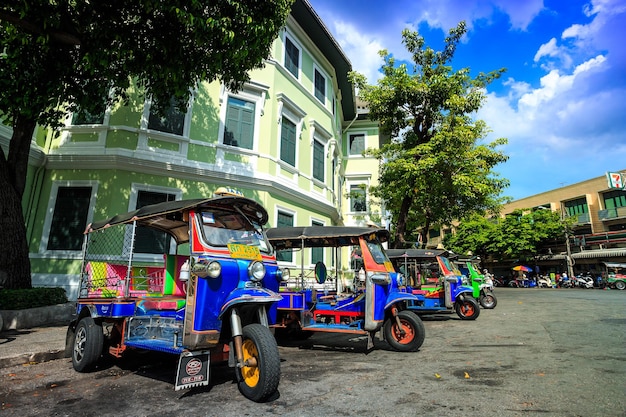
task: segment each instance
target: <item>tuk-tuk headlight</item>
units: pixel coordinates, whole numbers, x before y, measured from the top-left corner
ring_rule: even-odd
[[[207,273],[208,277],[212,278],[216,278],[220,276],[221,274],[221,265],[218,261],[213,261],[208,264],[207,269]]]
[[[266,271],[265,265],[262,262],[256,261],[250,264],[248,268],[248,272],[249,274],[250,280],[256,282],[260,281],[265,277]]]
[[[404,286],[406,281],[404,275],[400,273],[398,273],[397,276],[396,281],[397,279],[397,285],[400,287]]]
[[[288,280],[289,276],[289,269],[285,268],[279,268],[276,273],[276,278],[278,282],[283,282]]]

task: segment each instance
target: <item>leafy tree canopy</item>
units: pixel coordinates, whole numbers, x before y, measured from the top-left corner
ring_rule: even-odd
[[[445,243],[446,247],[458,253],[466,254],[470,251],[476,255],[498,259],[519,259],[523,261],[532,260],[534,256],[538,254],[542,245],[551,240],[563,241],[565,237],[565,230],[571,229],[572,218],[561,219],[560,211],[555,212],[548,210],[536,210],[525,209],[514,211],[503,218],[498,217],[489,219],[475,215],[461,221],[454,234],[446,236]]]
[[[248,78],[248,71],[261,66],[269,55],[271,45],[289,14],[293,0],[244,1],[240,0],[185,1],[177,0],[132,0],[79,2],[64,0],[55,1],[33,0],[24,1],[6,0],[0,6],[0,121],[14,129],[7,154],[0,148],[0,228],[5,233],[0,248],[0,280],[9,288],[26,288],[30,286],[30,273],[26,235],[21,208],[21,198],[24,191],[31,140],[36,125],[57,127],[67,112],[81,109],[97,114],[114,101],[125,99],[129,87],[133,81],[150,96],[156,111],[161,112],[170,105],[172,97],[178,108],[185,108],[193,88],[201,81],[220,80],[236,91]]]
[[[369,106],[369,118],[379,121],[382,132],[394,138],[379,149],[370,149],[365,152],[381,160],[380,184],[371,189],[372,194],[381,199],[392,216],[392,222],[395,232],[395,246],[405,246],[408,240],[419,240],[412,234],[420,228],[422,243],[426,244],[429,229],[433,226],[442,226],[473,213],[497,212],[504,198],[498,197],[509,181],[500,177],[491,169],[509,158],[497,149],[508,142],[503,137],[491,143],[480,143],[490,131],[482,120],[475,120],[472,116],[484,103],[486,86],[503,73],[503,69],[471,78],[468,67],[454,71],[450,65],[457,45],[466,30],[465,23],[461,23],[450,31],[442,51],[437,51],[425,46],[424,38],[416,32],[403,30],[403,42],[413,57],[414,65],[410,70],[406,64],[397,65],[395,59],[384,50],[379,53],[384,60],[382,68],[383,76],[376,85],[369,85],[362,74],[352,74],[352,80],[359,89],[359,95]]]

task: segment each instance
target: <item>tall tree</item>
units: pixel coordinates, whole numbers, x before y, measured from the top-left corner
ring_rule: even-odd
[[[498,196],[508,184],[508,180],[500,178],[491,169],[508,158],[497,148],[507,142],[502,138],[487,144],[478,144],[487,135],[488,129],[484,122],[471,117],[482,105],[485,99],[484,88],[505,71],[501,69],[472,78],[468,67],[454,72],[450,65],[458,43],[466,31],[465,22],[460,22],[458,26],[450,30],[443,51],[437,51],[425,46],[424,38],[416,32],[404,30],[402,34],[404,44],[413,57],[414,65],[410,71],[406,64],[396,65],[395,59],[385,50],[379,52],[384,61],[382,68],[383,76],[376,85],[368,85],[364,76],[352,73],[352,80],[359,89],[359,95],[369,106],[369,118],[379,121],[381,130],[395,139],[379,148],[366,150],[381,161],[381,173],[379,185],[371,189],[372,193],[383,201],[392,215],[395,235],[394,246],[405,246],[412,232],[419,227],[422,238],[411,238],[426,244],[430,227],[447,224],[472,212],[496,211],[504,199]]]
[[[199,82],[219,79],[235,91],[249,79],[248,70],[262,66],[270,51],[270,47],[289,14],[293,0],[268,0],[251,2],[243,0],[167,0],[129,0],[88,2],[33,0],[22,1],[10,0],[0,5],[0,122],[13,128],[7,154],[0,147],[0,230],[4,231],[0,244],[0,281],[6,288],[27,288],[31,286],[30,267],[21,200],[25,189],[29,150],[36,125],[54,128],[60,125],[63,116],[68,112],[80,109],[97,113],[115,101],[127,99],[126,94],[131,82],[136,82],[152,99],[156,112],[170,106],[172,96],[178,108],[185,108],[192,90]]]

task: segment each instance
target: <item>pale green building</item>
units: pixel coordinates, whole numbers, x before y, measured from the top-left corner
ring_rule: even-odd
[[[218,83],[204,83],[195,90],[186,113],[172,111],[164,120],[151,116],[149,101],[138,92],[129,106],[109,108],[101,115],[69,114],[59,135],[39,129],[33,139],[29,162],[28,185],[23,202],[31,258],[33,286],[60,286],[65,288],[70,299],[76,299],[83,233],[90,222],[161,201],[211,196],[218,187],[225,186],[236,189],[263,204],[270,214],[269,226],[340,225],[364,225],[373,223],[385,227],[382,210],[367,197],[367,187],[377,182],[378,160],[362,156],[363,149],[379,146],[380,137],[377,124],[368,120],[364,108],[357,105],[354,89],[348,81],[351,64],[324,24],[306,0],[297,0],[283,30],[273,44],[272,53],[264,68],[251,72],[251,81],[240,91],[230,91]],[[138,249],[144,261],[158,261],[167,241],[156,237]],[[320,259],[331,268],[335,263],[330,250],[312,250],[304,256],[311,267]],[[7,150],[11,132],[9,128],[0,125],[0,144]],[[296,260],[283,255],[282,263],[288,266]]]

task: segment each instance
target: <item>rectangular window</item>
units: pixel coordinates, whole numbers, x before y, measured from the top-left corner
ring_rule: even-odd
[[[47,250],[67,250],[78,251],[82,250],[83,234],[87,225],[87,219],[92,191],[92,187],[59,187],[57,193],[47,246]]]
[[[314,79],[314,95],[321,103],[325,104],[326,88],[326,80],[324,76],[317,70],[315,70]]]
[[[364,184],[358,185],[350,185],[350,207],[352,212],[365,212],[367,208],[366,203],[366,193]]]
[[[603,194],[604,205],[606,209],[609,209],[621,207],[626,207],[626,191],[620,190],[614,190],[616,191],[611,191]]]
[[[148,253],[152,254],[169,253],[170,243],[171,237],[164,232],[160,232],[154,229],[145,227],[138,226],[136,229],[135,240],[135,253]],[[174,201],[176,196],[172,194],[151,191],[139,190],[137,196],[136,209],[149,205],[155,204],[168,201]]]
[[[280,159],[285,162],[295,167],[296,145],[296,125],[287,118],[283,117],[282,119],[281,136],[281,140]]]
[[[287,213],[279,211],[277,215],[277,227],[294,227],[294,218],[292,214]],[[293,254],[292,250],[282,250],[277,252],[276,257],[277,261],[289,262],[293,262]]]
[[[148,129],[182,136],[184,131],[185,113],[177,109],[174,104],[174,100],[172,99],[169,106],[161,116],[151,111],[149,116],[148,125]]]
[[[588,208],[586,198],[583,197],[578,199],[565,202],[564,205],[566,210],[566,214],[570,216],[577,216],[583,214],[588,213]]]
[[[324,145],[315,139],[313,149],[313,177],[319,181],[324,182],[325,176],[325,166],[324,149]]]
[[[617,218],[620,214],[618,210],[619,208],[626,207],[626,191],[622,190],[615,190],[604,193],[602,196],[604,203],[604,207],[607,213],[607,219]]]
[[[349,135],[349,155],[361,155],[365,148],[365,134],[355,134],[353,135]]]
[[[72,118],[72,125],[79,125],[100,124],[104,124],[104,110],[96,113],[91,113],[83,109],[81,109],[73,113]]]
[[[323,262],[324,260],[324,248],[322,247],[313,247],[315,248],[311,248],[311,264],[315,264],[318,262]],[[314,221],[311,222],[312,226],[323,226],[325,225],[320,222]]]
[[[299,64],[299,56],[300,52],[296,45],[288,38],[285,38],[285,68],[297,78],[298,78]]]
[[[223,142],[226,145],[234,146],[246,149],[253,149],[255,110],[255,103],[232,97],[228,97]]]

